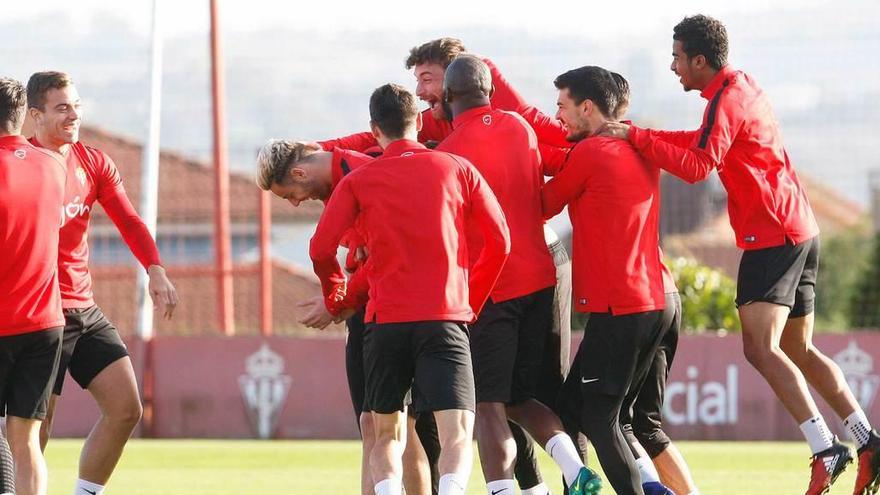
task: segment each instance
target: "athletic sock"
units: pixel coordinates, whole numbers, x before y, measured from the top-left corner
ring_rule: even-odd
[[[548,486],[542,482],[537,485],[533,487],[526,489],[521,490],[521,495],[550,495],[550,491]]]
[[[375,495],[402,495],[402,481],[398,479],[390,478],[381,481],[374,486]]]
[[[853,441],[857,444],[858,448],[861,448],[868,443],[872,429],[870,424],[864,412],[861,408],[857,408],[857,410],[850,415],[844,420],[844,424],[847,428]]]
[[[808,443],[813,454],[814,455],[829,448],[833,445],[834,438],[829,429],[822,416],[815,416],[802,423],[800,428]]]
[[[457,474],[449,473],[450,474],[445,474],[440,477],[439,484],[438,495],[464,495],[465,493],[467,483],[466,479],[462,480]]]
[[[584,466],[576,449],[570,437],[565,433],[558,433],[547,442],[545,449],[559,466],[561,470],[566,483],[570,485],[577,477],[582,467]]]
[[[102,495],[104,491],[104,486],[81,479],[78,479],[76,485],[74,495]]]
[[[644,456],[636,459],[636,463],[642,484],[649,482],[659,482],[660,480],[659,475],[654,464],[648,456]]]
[[[490,495],[515,495],[516,489],[516,485],[515,480],[511,479],[494,480],[487,483],[487,490]]]
[[[5,494],[15,494],[15,479],[14,466],[10,448],[5,437],[0,433],[0,493]]]

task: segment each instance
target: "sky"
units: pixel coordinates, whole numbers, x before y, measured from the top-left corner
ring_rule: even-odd
[[[219,0],[222,28],[229,31],[251,31],[275,26],[318,27],[334,33],[386,25],[392,30],[421,29],[440,26],[445,28],[471,25],[494,26],[526,26],[536,35],[576,34],[580,36],[601,37],[621,32],[636,33],[658,25],[671,26],[684,14],[703,13],[716,16],[740,12],[754,14],[771,9],[798,9],[830,3],[826,0],[679,0],[625,2],[570,0],[545,2],[546,8],[538,8],[539,2],[511,2],[507,0],[447,0],[430,11],[423,2],[396,0],[370,1],[345,1]],[[40,0],[35,2],[4,2],[4,17],[24,20],[53,14],[63,14],[79,22],[64,28],[88,32],[90,20],[97,12],[125,20],[133,29],[146,33],[151,27],[153,0]],[[156,0],[160,6],[163,31],[172,37],[205,32],[208,28],[208,0]],[[628,8],[622,12],[621,4]]]

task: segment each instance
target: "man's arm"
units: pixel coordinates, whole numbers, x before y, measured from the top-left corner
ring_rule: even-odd
[[[378,143],[373,135],[368,132],[362,132],[360,133],[352,134],[344,137],[322,141],[318,141],[318,143],[324,151],[331,151],[335,148],[350,150],[361,152],[378,145]]]
[[[570,148],[562,148],[539,143],[539,149],[542,160],[542,168],[544,176],[552,177],[557,175],[561,171],[565,164]]]
[[[585,145],[581,144],[572,150],[565,167],[552,179],[544,184],[542,191],[542,207],[544,218],[549,219],[559,214],[566,205],[580,195],[584,190],[586,182],[592,169],[590,161],[590,154],[586,149]]]
[[[327,309],[334,315],[338,313],[337,302],[343,298],[345,291],[345,277],[336,258],[336,254],[339,242],[348,229],[353,226],[358,214],[358,205],[351,189],[348,175],[340,182],[327,204],[311,240],[309,253],[313,263],[313,268],[321,283]]]
[[[642,129],[652,136],[663,141],[681,148],[688,148],[694,143],[695,139],[699,134],[701,130],[682,131],[684,130],[672,131],[649,129]]]
[[[503,213],[496,197],[474,166],[461,158],[470,190],[470,209],[466,221],[470,223],[475,222],[484,237],[483,247],[477,259],[470,269],[469,290],[469,303],[475,315],[479,314],[496,282],[509,255],[511,246],[509,230]]]

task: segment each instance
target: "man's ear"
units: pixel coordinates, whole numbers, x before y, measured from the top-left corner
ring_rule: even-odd
[[[370,125],[371,132],[374,138],[378,140],[381,138],[381,132],[378,126],[372,121],[371,120]]]
[[[700,70],[704,69],[708,64],[705,56],[701,54],[691,57],[690,62],[694,68]]]
[[[289,175],[292,179],[299,180],[307,178],[308,174],[305,170],[299,167],[294,166],[289,169]]]
[[[416,118],[416,129],[418,133],[422,130],[423,124],[422,112],[418,112]]]

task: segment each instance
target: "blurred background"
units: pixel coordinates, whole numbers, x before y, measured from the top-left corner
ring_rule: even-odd
[[[822,229],[823,254],[817,316],[822,332],[880,326],[880,246],[876,237],[880,204],[880,121],[880,30],[880,4],[873,0],[825,1],[675,1],[634,4],[567,2],[521,5],[497,1],[475,2],[451,1],[428,6],[404,2],[279,2],[267,0],[221,0],[217,2],[222,50],[230,179],[229,234],[232,261],[234,334],[257,335],[265,325],[260,297],[271,298],[271,331],[282,334],[307,332],[297,322],[296,302],[317,293],[306,246],[322,207],[319,203],[296,209],[276,199],[271,200],[271,290],[260,292],[259,192],[251,180],[256,149],[269,138],[326,139],[368,129],[367,101],[373,88],[390,80],[414,88],[414,77],[402,64],[410,48],[439,36],[459,36],[471,51],[491,58],[525,98],[549,114],[554,111],[556,93],[551,80],[561,72],[582,65],[600,65],[625,75],[633,88],[629,117],[640,124],[671,129],[698,128],[705,103],[696,93],[685,93],[669,70],[672,28],[683,16],[701,12],[723,20],[731,41],[730,64],[749,72],[770,95],[791,158],[805,185]],[[42,0],[38,2],[6,2],[0,22],[2,73],[24,81],[36,70],[63,70],[72,75],[85,102],[83,141],[105,150],[117,163],[136,206],[139,202],[141,160],[149,126],[152,1]],[[181,293],[179,312],[171,322],[155,320],[157,334],[211,334],[221,330],[216,283],[210,32],[208,1],[163,1],[159,22],[164,43],[158,207],[158,239],[162,257]],[[681,279],[688,330],[737,330],[731,295],[739,257],[726,216],[724,191],[714,178],[693,187],[666,176],[663,186],[663,246]],[[136,327],[135,262],[111,222],[97,214],[90,234],[97,301],[125,335]],[[563,237],[571,232],[564,214],[552,223]]]

